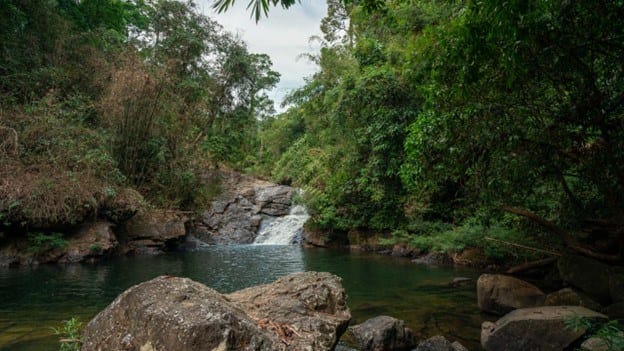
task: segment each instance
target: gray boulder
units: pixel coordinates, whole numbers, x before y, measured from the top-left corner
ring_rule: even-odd
[[[346,303],[346,295],[340,278],[329,273],[306,272],[289,275],[281,278],[273,283],[249,288],[235,292],[226,296],[234,305],[243,310],[260,323],[264,323],[269,328],[279,335],[288,344],[288,350],[330,350],[335,347],[340,337],[347,328],[351,315]]]
[[[564,321],[574,318],[586,318],[592,320],[607,320],[606,316],[583,307],[573,306],[548,306],[541,307],[518,309],[509,313],[495,323],[487,322],[482,323],[481,344],[486,351],[524,351],[529,350],[552,351],[561,351],[585,334],[585,330],[581,329],[576,331],[566,326]]]
[[[266,187],[259,187],[255,189],[255,203],[258,207],[257,212],[271,216],[283,216],[288,214],[290,208],[293,192],[292,187],[281,185],[273,185]]]
[[[187,218],[172,211],[160,210],[143,211],[137,214],[123,224],[119,232],[120,240],[123,244],[123,253],[142,254],[152,254],[159,253],[183,243],[187,234],[186,227]]]
[[[442,336],[438,335],[427,339],[419,343],[415,351],[468,351],[465,347],[458,342],[454,342],[452,343]]]
[[[585,294],[579,291],[577,291],[571,288],[565,288],[546,295],[545,305],[548,306],[580,306],[585,307],[592,310],[599,310],[603,307],[598,303]]]
[[[261,350],[272,351],[279,342],[275,335],[261,328],[257,322],[240,310],[234,307],[219,293],[201,284],[188,279],[163,276],[135,286],[123,293],[104,310],[88,323],[83,333],[82,351],[126,350],[131,351],[157,350],[168,351],[223,350],[237,349],[242,345],[246,345],[245,350]]]
[[[404,321],[388,316],[379,316],[370,319],[362,323],[349,328],[352,335],[358,345],[360,351],[378,351],[409,350],[416,345],[416,339],[412,331],[406,327]]]
[[[223,295],[191,279],[163,276],[137,285],[124,292],[103,311],[90,321],[84,331],[82,351],[103,351],[108,350],[151,351],[250,350],[266,351],[331,350],[348,323],[350,316],[340,278],[327,273],[306,272],[283,277],[274,283],[247,289],[228,295]]]
[[[545,300],[545,295],[540,289],[529,283],[510,276],[495,274],[482,274],[477,281],[477,295],[479,308],[484,311],[496,314],[504,314],[518,308],[534,307],[543,305]]]

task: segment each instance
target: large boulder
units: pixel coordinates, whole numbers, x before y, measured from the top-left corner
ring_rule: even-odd
[[[557,265],[562,279],[567,283],[583,291],[602,304],[607,304],[612,301],[610,290],[610,267],[607,265],[593,259],[578,255],[573,255],[569,254],[561,257],[558,261]]]
[[[478,305],[481,310],[496,314],[504,314],[518,308],[534,307],[543,305],[545,300],[545,295],[540,289],[529,283],[510,276],[495,274],[482,274],[477,281],[477,289]]]
[[[580,306],[585,307],[592,310],[599,310],[603,307],[598,303],[585,294],[579,291],[577,291],[571,288],[565,288],[551,293],[546,296],[545,305],[548,306]]]
[[[140,254],[149,254],[160,253],[183,243],[187,234],[186,227],[187,218],[183,215],[179,214],[174,211],[156,210],[142,212],[137,214],[129,220],[125,222],[120,231],[120,239],[123,243],[125,253]]]
[[[305,272],[282,277],[273,283],[249,288],[227,295],[228,299],[255,319],[259,321],[266,321],[267,325],[285,338],[288,345],[288,350],[332,350],[347,327],[351,317],[346,301],[346,295],[340,278],[329,273]]]
[[[442,336],[438,335],[427,339],[419,343],[417,348],[413,351],[468,351],[465,347],[458,342],[454,342],[452,343]]]
[[[345,301],[345,295],[339,278],[328,273],[305,272],[291,275],[280,279],[274,283],[244,290],[230,295],[223,295],[201,284],[185,278],[162,276],[135,286],[124,292],[103,311],[90,321],[84,331],[82,351],[122,350],[127,351],[157,351],[242,350],[274,351],[283,350],[291,351],[300,350],[318,351],[332,349],[351,317]]]
[[[482,326],[481,339],[481,344],[486,351],[524,351],[529,350],[552,351],[561,351],[578,339],[585,333],[584,329],[575,330],[566,326],[565,322],[573,318],[584,318],[592,320],[607,320],[606,316],[583,307],[575,306],[548,306],[519,309],[511,312],[500,319],[496,323],[484,322]]]
[[[171,351],[228,350],[237,349],[242,345],[246,345],[245,350],[261,350],[272,351],[279,342],[276,336],[260,327],[257,322],[240,310],[231,305],[221,294],[201,284],[188,279],[163,276],[130,288],[115,299],[108,307],[89,322],[84,331],[82,351],[102,351],[113,350],[136,351]]]
[[[388,316],[377,316],[362,323],[349,328],[351,333],[358,345],[360,351],[378,351],[411,350],[416,344],[416,338],[412,331],[406,327],[404,321]]]

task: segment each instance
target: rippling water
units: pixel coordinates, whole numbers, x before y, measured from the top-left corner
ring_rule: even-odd
[[[107,305],[120,293],[132,285],[165,274],[188,277],[225,293],[258,284],[268,283],[283,275],[308,270],[332,272],[342,277],[355,323],[380,314],[387,314],[403,319],[422,337],[438,334],[442,334],[461,341],[467,346],[477,347],[481,318],[477,309],[474,285],[460,288],[452,288],[447,285],[456,276],[476,277],[473,271],[418,266],[406,260],[374,255],[357,254],[332,250],[306,249],[296,246],[270,246],[248,245],[244,246],[216,246],[200,251],[144,257],[120,258],[94,265],[44,266],[33,268],[0,269],[0,350],[23,350],[38,351],[59,349],[50,327],[59,326],[62,320],[77,316],[85,323]]]

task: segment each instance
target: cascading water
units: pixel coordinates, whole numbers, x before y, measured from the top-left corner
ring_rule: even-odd
[[[298,205],[294,205],[290,210],[288,215],[276,218],[267,224],[262,226],[253,244],[266,245],[289,245],[294,244],[301,235],[303,231],[303,225],[310,217],[304,206]]]

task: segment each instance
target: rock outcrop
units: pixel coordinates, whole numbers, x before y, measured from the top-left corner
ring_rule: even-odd
[[[269,222],[275,217],[288,215],[294,190],[288,186],[279,185],[233,172],[223,171],[217,174],[223,187],[222,194],[212,202],[211,208],[204,213],[201,220],[194,224],[193,235],[199,239],[209,244],[247,244],[253,242],[263,222]]]
[[[111,223],[103,221],[85,223],[81,226],[73,233],[69,236],[61,239],[66,241],[64,244],[57,247],[45,247],[47,244],[37,248],[34,243],[23,237],[15,240],[9,244],[0,249],[0,267],[16,266],[23,265],[33,265],[58,262],[59,263],[72,263],[86,261],[94,261],[103,257],[109,256],[117,246],[118,242]]]
[[[81,351],[120,350],[135,351],[256,350],[260,351],[297,350],[331,350],[346,327],[350,318],[340,278],[327,273],[304,272],[284,277],[271,284],[245,289],[229,295],[223,295],[201,284],[189,279],[163,276],[135,286],[124,292],[103,311],[90,321],[83,333],[84,342]]]
[[[578,339],[586,332],[582,329],[576,331],[566,326],[564,321],[574,318],[584,318],[592,320],[607,320],[606,316],[583,307],[571,306],[545,306],[547,307],[524,308],[513,311],[501,318],[496,323],[484,322],[482,326],[481,337],[481,344],[486,351],[497,351],[501,350],[512,351],[540,350],[545,351],[561,351]]]
[[[479,308],[484,311],[496,314],[504,314],[518,308],[534,307],[543,305],[545,300],[545,295],[540,289],[529,283],[510,276],[495,274],[482,274],[477,281],[477,295]]]
[[[185,224],[188,219],[184,216],[171,211],[158,210],[140,212],[124,223],[119,232],[119,237],[122,244],[121,251],[125,254],[153,254],[162,252],[174,247],[184,242],[187,232]]]
[[[362,323],[349,328],[350,332],[357,343],[360,351],[394,351],[411,350],[416,344],[416,338],[412,331],[406,327],[404,321],[388,316],[377,316]]]

